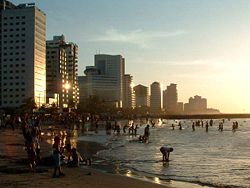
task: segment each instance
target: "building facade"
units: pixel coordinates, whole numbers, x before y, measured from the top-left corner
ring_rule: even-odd
[[[172,83],[168,86],[167,86],[166,90],[163,91],[163,107],[167,113],[176,113],[178,108],[178,100],[177,85]]]
[[[109,96],[109,100],[111,100],[118,104],[116,105],[121,108],[123,107],[122,103],[123,99],[123,79],[125,72],[125,59],[120,55],[95,54],[95,66],[98,71],[98,75],[92,75],[93,82],[92,83],[93,87],[103,88]],[[109,85],[109,87],[106,87],[100,83],[103,82]],[[98,82],[100,84],[94,84]],[[94,89],[92,90],[94,93]],[[96,89],[95,93],[97,93]],[[98,94],[98,96],[102,96],[100,95]]]
[[[131,75],[127,74],[125,74],[123,78],[123,108],[134,108],[135,106],[135,97],[133,89],[133,77]]]
[[[144,86],[140,84],[138,85],[133,88],[135,96],[135,106],[138,107],[149,107],[150,103],[149,98],[149,91],[148,87]]]
[[[189,98],[189,102],[187,103],[185,103],[184,108],[184,112],[187,113],[194,113],[198,114],[201,113],[205,113],[207,110],[207,99],[200,97],[202,96],[195,95],[197,96],[191,97]]]
[[[79,102],[78,74],[78,70],[77,69],[78,65],[77,54],[77,45],[70,43],[65,43],[65,38],[62,34],[61,36],[54,36],[52,40],[48,40],[46,43],[47,48],[46,51],[46,59],[47,63],[46,67],[47,73],[46,79],[47,83],[47,88],[46,92],[47,94],[46,103],[50,103],[51,100],[56,101],[58,107],[62,108],[66,108],[71,107],[75,108]]]
[[[0,4],[1,11],[0,20],[1,27],[0,32],[1,32],[0,41],[1,48],[0,65],[0,107],[18,107],[22,105],[26,99],[30,99],[34,100],[38,107],[45,103],[46,95],[45,89],[46,91],[46,15],[41,10],[36,7],[34,3],[15,5],[8,1],[2,0]]]
[[[161,86],[159,82],[153,82],[150,87],[151,91],[150,100],[150,107],[151,111],[160,111],[162,107],[162,97]]]

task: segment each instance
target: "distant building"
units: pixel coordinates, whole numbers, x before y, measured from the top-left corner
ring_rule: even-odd
[[[134,108],[135,106],[135,97],[133,89],[133,77],[131,75],[127,74],[125,74],[123,78],[123,108]]]
[[[81,78],[79,81],[81,88],[85,88],[85,91],[80,90],[80,95],[86,98],[90,97],[95,96],[104,102],[116,107],[123,107],[123,94],[124,86],[123,88],[124,80],[125,59],[120,55],[97,54],[95,57],[95,66],[87,66],[84,72],[86,76]],[[81,94],[83,91],[83,95]]]
[[[162,100],[161,86],[159,82],[154,82],[151,84],[151,88],[150,103],[150,109],[153,111],[160,111],[162,107],[161,102],[162,104],[161,98]]]
[[[202,113],[206,112],[207,108],[207,99],[201,97],[201,96],[195,95],[197,96],[191,97],[189,99],[189,103],[186,103],[184,106],[184,112],[187,113]]]
[[[54,36],[52,40],[48,40],[46,43],[47,48],[46,51],[47,55],[46,57],[47,63],[46,67],[47,73],[46,78],[47,84],[47,91],[46,89],[47,97],[47,103],[49,103],[50,99],[54,97],[56,93],[57,99],[57,105],[61,108],[74,107],[75,109],[79,101],[78,75],[78,58],[77,45],[70,43],[66,43],[65,38],[62,34],[61,36]]]
[[[179,110],[177,110],[178,106],[176,105],[178,105],[178,101],[177,86],[176,84],[171,83],[168,87],[167,85],[167,89],[163,91],[163,107],[167,113],[175,113]]]
[[[0,5],[1,12],[0,15],[0,22],[1,26],[0,31],[0,47],[1,51],[0,58],[0,107],[18,107],[22,105],[26,99],[33,99],[38,106],[45,104],[46,92],[45,94],[46,86],[46,14],[36,7],[34,3],[15,5],[9,1],[1,0]]]
[[[86,105],[86,102],[88,98],[88,94],[87,91],[88,93],[87,77],[88,76],[79,76],[78,78],[79,94],[79,104],[82,105]]]
[[[178,102],[177,105],[177,113],[181,113],[180,114],[184,112],[184,106],[183,102]]]
[[[135,95],[135,106],[138,107],[149,107],[150,103],[149,105],[149,91],[148,87],[144,86],[139,84],[140,85],[138,85],[133,88]]]

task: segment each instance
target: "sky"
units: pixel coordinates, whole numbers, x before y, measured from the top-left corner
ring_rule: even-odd
[[[120,54],[125,58],[126,68],[126,74],[132,74],[135,85],[142,84],[149,87],[152,82],[157,81],[163,84],[164,89],[171,83],[177,84],[179,102],[187,103],[190,96],[199,95],[208,99],[208,107],[216,108],[225,113],[250,113],[250,0],[244,0],[125,0],[52,0],[11,0],[16,4],[30,2],[35,2],[38,7],[47,14],[47,39],[52,39],[54,35],[65,35],[67,41],[76,43],[79,47],[79,75],[84,75],[85,66],[94,65],[94,54],[98,53],[115,55]]]

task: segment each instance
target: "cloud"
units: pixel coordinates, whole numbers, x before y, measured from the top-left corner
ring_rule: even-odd
[[[121,32],[117,30],[112,28],[107,30],[100,36],[98,36],[90,37],[89,41],[94,42],[113,42],[124,43],[133,44],[137,45],[142,48],[146,48],[149,47],[150,42],[154,41],[153,40],[165,38],[174,37],[182,35],[186,33],[185,31],[175,31],[171,32],[165,31],[149,31],[137,30],[126,32]]]

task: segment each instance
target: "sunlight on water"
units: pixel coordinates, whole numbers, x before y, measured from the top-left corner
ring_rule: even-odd
[[[249,147],[250,139],[250,120],[245,120],[237,119],[239,126],[236,131],[232,131],[232,125],[234,120],[225,120],[223,128],[223,131],[218,131],[218,124],[223,120],[215,120],[213,126],[209,126],[207,133],[204,126],[196,126],[194,132],[192,129],[192,120],[180,120],[183,130],[178,129],[178,122],[170,120],[164,120],[153,128],[150,128],[150,136],[148,144],[138,142],[138,137],[126,135],[115,136],[117,135],[106,136],[102,140],[109,144],[112,150],[100,152],[99,156],[108,160],[119,162],[121,166],[125,167],[157,177],[153,181],[167,180],[171,179],[197,183],[204,185],[219,186],[233,186],[246,187],[250,185],[250,151]],[[175,150],[170,154],[170,162],[164,164],[161,162],[162,158],[159,148],[167,144],[171,145]],[[138,129],[138,134],[142,135],[144,131],[145,123]],[[174,123],[175,129],[171,130]]]

